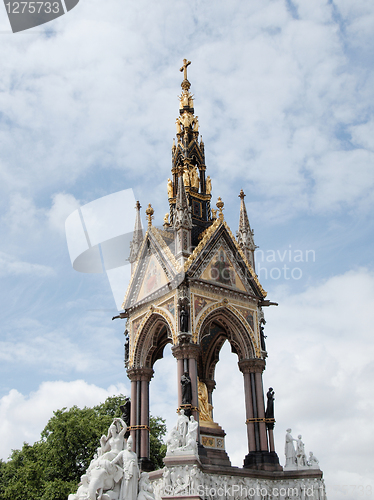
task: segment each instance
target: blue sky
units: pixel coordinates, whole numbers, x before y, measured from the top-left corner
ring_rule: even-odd
[[[372,336],[374,288],[373,252],[374,120],[374,4],[369,0],[304,1],[256,0],[250,2],[152,1],[131,2],[83,0],[68,14],[42,27],[12,35],[4,8],[0,15],[0,235],[1,318],[0,327],[0,456],[6,459],[12,449],[35,440],[55,409],[75,404],[92,405],[130,387],[123,366],[123,323],[110,321],[117,309],[106,274],[81,274],[72,269],[65,237],[65,220],[78,206],[130,187],[144,208],[151,202],[159,225],[168,209],[166,183],[170,174],[172,141],[175,131],[183,57],[190,59],[189,76],[206,152],[207,169],[213,183],[213,199],[221,196],[225,204],[225,218],[235,234],[239,216],[239,190],[243,188],[256,243],[265,254],[313,250],[316,259],[308,262],[280,261],[258,263],[267,269],[260,278],[269,298],[280,304],[266,312],[269,357],[263,383],[276,390],[276,445],[282,462],[285,429],[290,426],[295,434],[302,433],[308,450],[312,449],[324,470],[329,500],[357,498],[357,493],[343,493],[343,485],[372,486],[372,438],[374,347]],[[240,465],[245,452],[241,375],[235,372],[235,357],[225,345],[217,376],[218,384],[214,399],[216,420],[226,429],[228,450],[233,463]],[[163,362],[158,361],[151,391],[152,411],[172,421],[175,409],[174,362],[168,351]],[[286,264],[301,271],[300,279],[272,279],[269,272]],[[229,392],[235,412],[228,413],[226,399]]]

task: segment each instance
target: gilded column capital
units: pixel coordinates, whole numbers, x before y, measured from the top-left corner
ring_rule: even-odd
[[[251,359],[243,359],[238,362],[238,364],[239,368],[242,373],[254,373],[258,372],[261,373],[264,371],[266,364],[265,359],[253,358]]]
[[[151,368],[130,368],[126,371],[128,376],[131,381],[147,381],[149,382],[152,378],[154,374],[154,370]]]
[[[188,344],[181,344],[174,346],[171,348],[173,355],[176,359],[198,359],[199,356],[201,352],[201,349],[199,345],[191,343],[186,343]]]

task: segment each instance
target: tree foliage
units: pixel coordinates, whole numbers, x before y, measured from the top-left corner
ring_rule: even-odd
[[[108,398],[104,403],[92,408],[85,407],[81,409],[76,406],[55,411],[53,416],[48,422],[41,434],[41,439],[32,445],[25,443],[21,450],[13,450],[9,460],[5,462],[0,460],[0,500],[67,500],[68,494],[76,491],[80,480],[80,476],[85,472],[99,444],[100,437],[105,434],[114,417],[122,416],[119,406],[124,403],[125,397],[121,395]],[[165,421],[159,417],[150,417],[150,457],[156,468],[163,467],[162,459],[165,454],[165,446],[161,440],[166,432]]]

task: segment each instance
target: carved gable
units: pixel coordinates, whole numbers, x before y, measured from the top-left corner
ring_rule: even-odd
[[[124,309],[142,304],[161,296],[169,291],[167,285],[173,282],[174,285],[184,278],[181,274],[182,269],[174,257],[169,248],[167,243],[156,228],[152,227],[147,233],[144,239],[129,286],[128,287],[122,308]]]
[[[159,263],[153,254],[149,259],[147,267],[143,277],[143,281],[136,301],[140,301],[149,295],[161,288],[169,282],[168,278],[166,274]]]
[[[227,226],[225,222],[216,221],[206,232],[202,240],[188,260],[185,266],[186,273],[189,277],[211,283],[220,287],[224,286],[237,291],[261,297],[265,297],[266,293],[262,288],[255,273],[247,260]]]
[[[247,290],[227,255],[222,245],[215,254],[213,258],[205,269],[201,276],[202,279],[213,282],[216,284],[223,284],[240,290],[244,292]]]

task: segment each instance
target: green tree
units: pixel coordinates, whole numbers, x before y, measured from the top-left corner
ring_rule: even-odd
[[[114,417],[121,416],[120,406],[126,398],[121,395],[108,398],[104,403],[92,408],[85,407],[81,409],[75,406],[69,409],[65,408],[56,411],[42,432],[40,441],[30,445],[25,443],[21,450],[14,450],[7,462],[0,461],[0,500],[67,500],[68,494],[76,491],[80,480],[80,476],[85,472],[99,444],[100,437],[106,432]],[[156,469],[163,466],[162,459],[166,451],[162,439],[166,432],[165,421],[159,417],[150,417],[150,443],[151,457]]]

